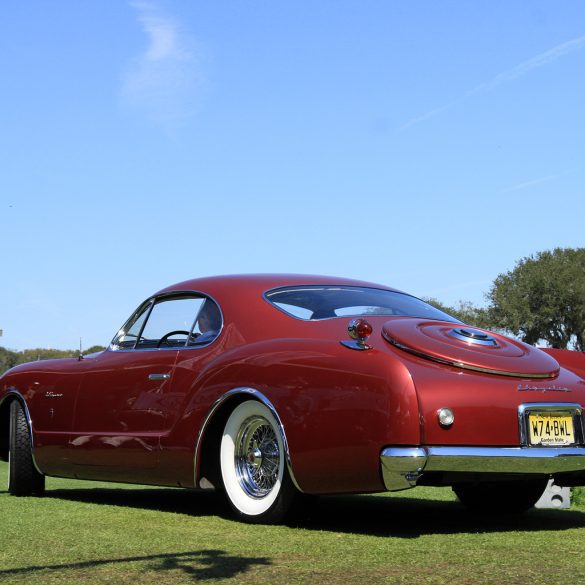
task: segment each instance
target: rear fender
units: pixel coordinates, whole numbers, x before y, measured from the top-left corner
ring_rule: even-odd
[[[289,468],[299,488],[308,493],[326,493],[375,491],[383,489],[379,467],[379,455],[382,448],[389,444],[417,445],[421,441],[417,398],[412,379],[405,365],[383,349],[360,352],[345,348],[336,340],[272,340],[251,345],[246,350],[234,351],[214,362],[198,379],[188,394],[186,412],[165,442],[170,446],[180,444],[192,452],[196,444],[196,469],[192,471],[199,487],[203,477],[208,477],[209,446],[214,442],[209,437],[222,431],[227,415],[246,393],[242,388],[254,389],[256,400],[262,395],[278,415],[289,449]]]
[[[540,348],[546,353],[554,357],[561,366],[570,371],[576,374],[585,380],[585,353],[562,349]]]
[[[295,478],[284,426],[273,404],[264,394],[255,389],[247,387],[239,387],[229,391],[217,399],[206,416],[198,434],[195,450],[194,471],[195,469],[194,486],[204,489],[219,485],[219,470],[217,465],[220,439],[226,422],[229,415],[238,404],[250,399],[257,400],[265,405],[277,421],[285,452],[287,468],[294,485],[300,490]]]

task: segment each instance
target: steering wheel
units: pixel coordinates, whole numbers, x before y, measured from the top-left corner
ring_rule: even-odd
[[[160,348],[160,347],[162,343],[167,343],[168,345],[168,338],[174,335],[182,334],[188,336],[189,336],[189,331],[181,330],[176,330],[170,332],[166,334],[161,338],[157,344],[156,348]]]

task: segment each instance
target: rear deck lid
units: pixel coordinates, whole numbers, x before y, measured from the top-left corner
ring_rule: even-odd
[[[423,358],[465,369],[500,375],[531,378],[553,378],[559,374],[559,364],[553,357],[538,349],[519,341],[473,327],[440,321],[433,321],[417,318],[397,318],[388,321],[384,324],[382,333],[384,338],[394,346]]]

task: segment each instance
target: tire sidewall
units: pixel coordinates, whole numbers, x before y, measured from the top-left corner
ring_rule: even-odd
[[[27,496],[31,495],[42,496],[45,491],[45,476],[36,468],[32,454],[32,436],[25,406],[16,399],[10,405],[9,444],[8,492],[12,495],[19,496]]]
[[[271,513],[280,507],[286,474],[285,451],[279,425],[275,418],[265,405],[255,400],[249,400],[238,405],[232,412],[226,422],[220,446],[220,466],[222,479],[225,492],[232,507],[240,517],[253,521],[260,521],[270,517]],[[280,457],[277,481],[270,492],[262,498],[255,498],[246,493],[242,487],[238,478],[235,463],[235,441],[242,424],[249,418],[254,416],[262,416],[272,427],[277,439]]]
[[[7,490],[10,494],[14,492],[14,487],[17,482],[15,476],[17,472],[16,467],[15,453],[17,440],[18,424],[18,417],[21,416],[22,408],[18,401],[14,400],[10,405],[9,432],[8,465],[8,473]]]

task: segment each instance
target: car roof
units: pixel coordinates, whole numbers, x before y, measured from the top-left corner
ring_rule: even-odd
[[[227,275],[198,278],[184,281],[174,284],[159,291],[156,295],[176,291],[200,291],[212,295],[222,296],[237,289],[238,294],[245,295],[249,294],[260,295],[269,290],[281,287],[311,285],[330,285],[370,287],[399,292],[398,290],[387,286],[360,280],[327,276],[300,274],[241,274],[237,275]]]

